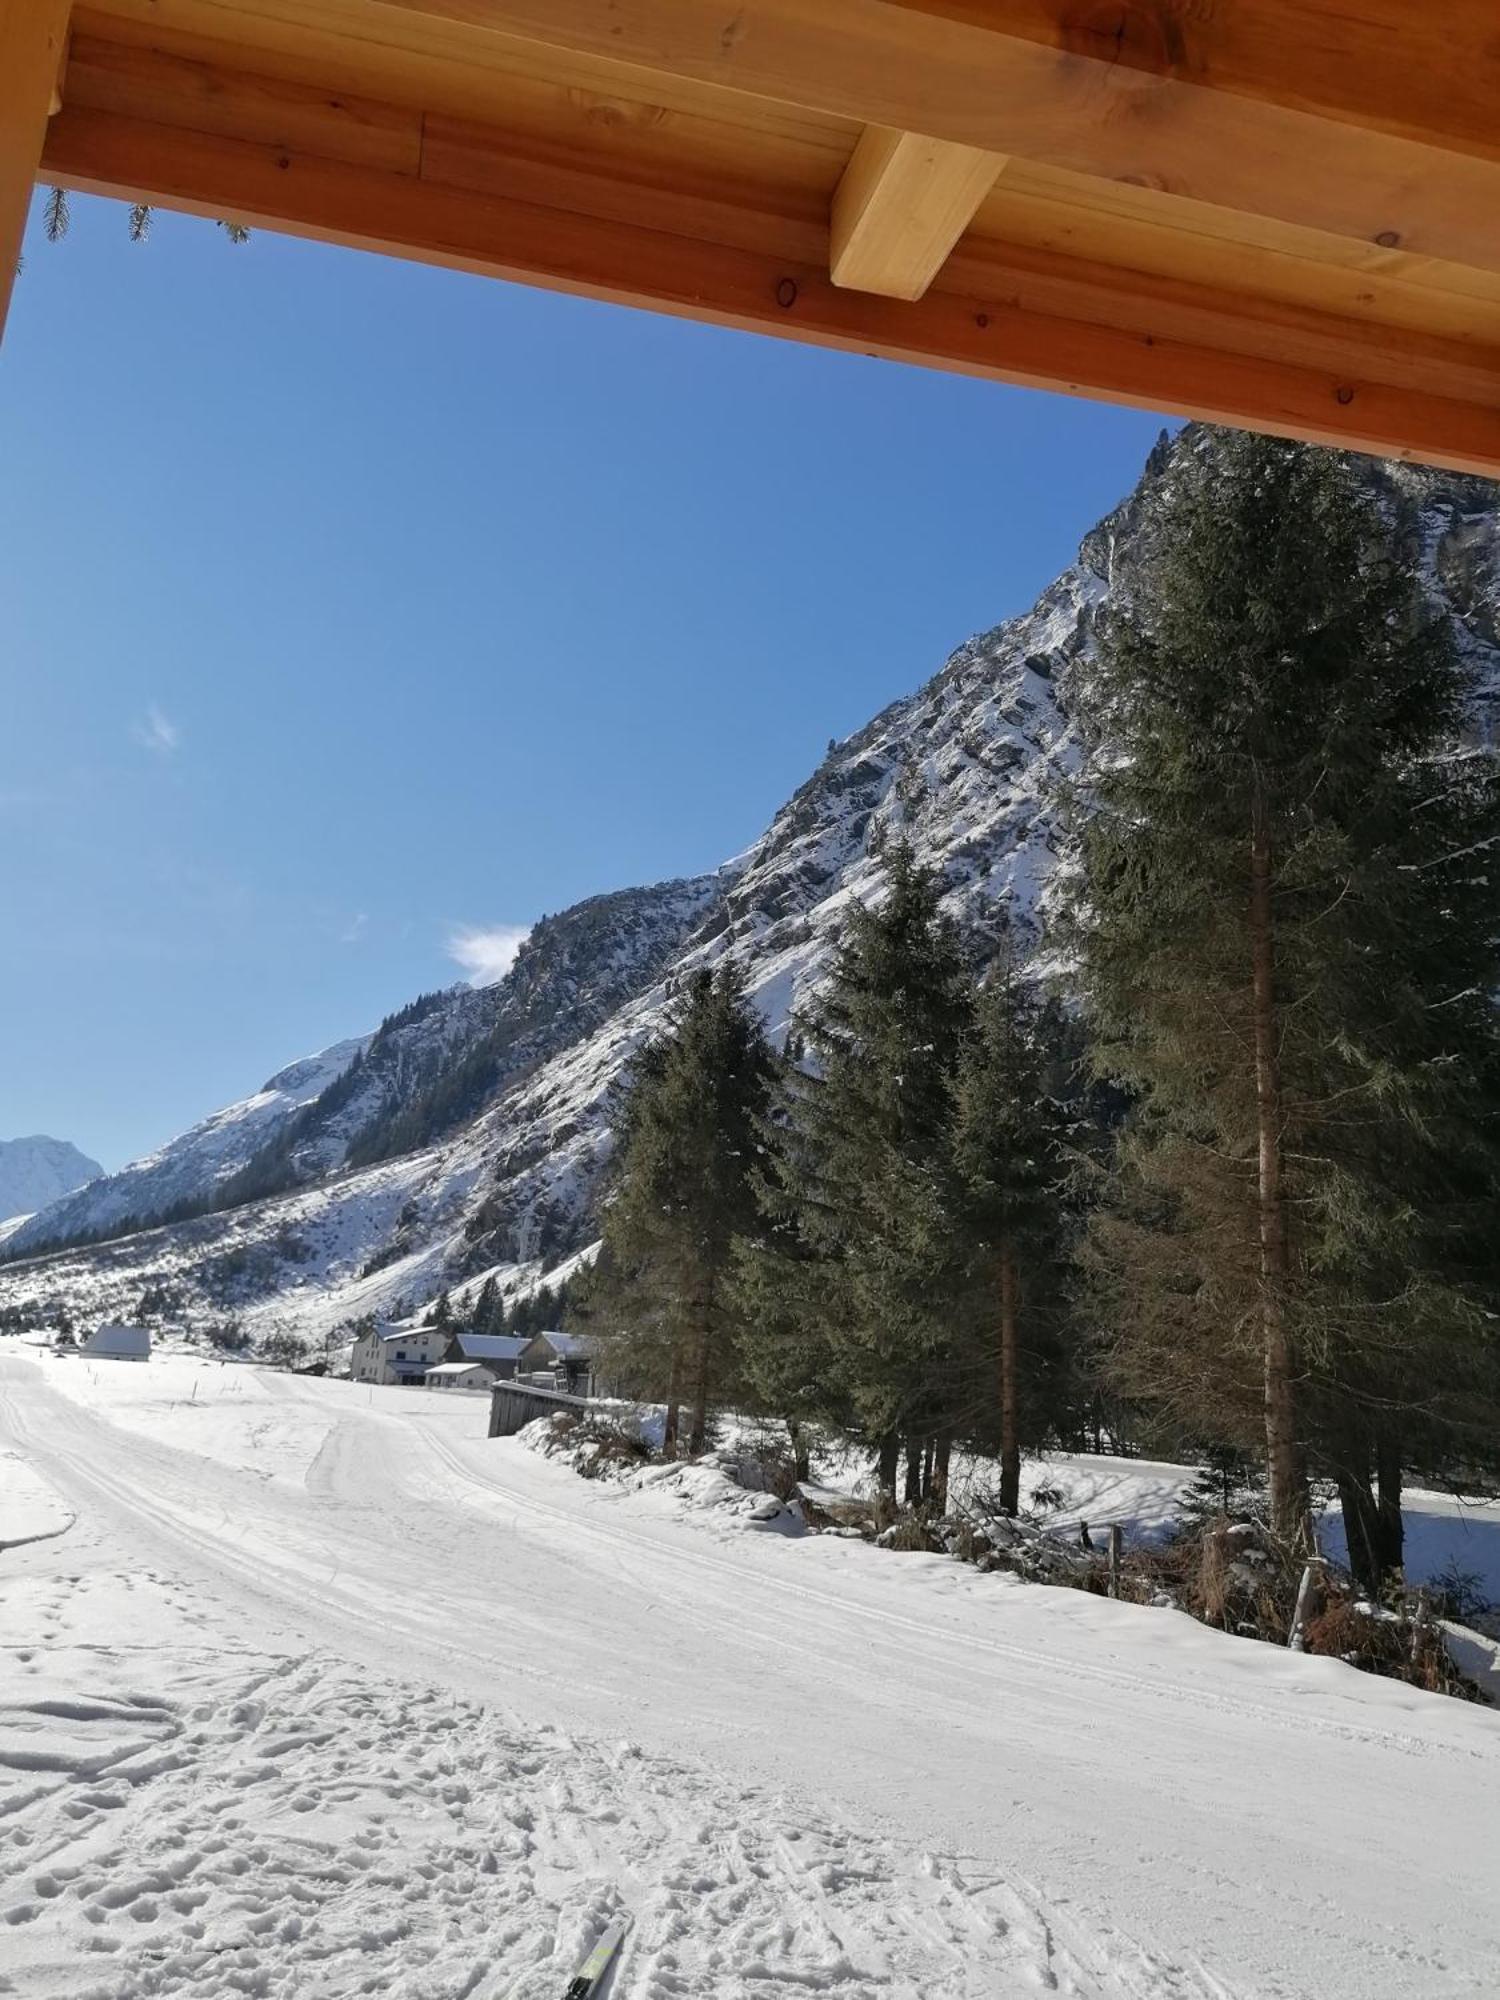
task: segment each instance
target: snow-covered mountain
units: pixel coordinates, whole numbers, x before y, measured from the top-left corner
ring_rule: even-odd
[[[124,1309],[145,1285],[171,1281],[190,1315],[234,1315],[253,1331],[283,1325],[319,1333],[367,1311],[389,1312],[492,1270],[518,1285],[593,1237],[596,1195],[610,1146],[610,1098],[636,1050],[661,1027],[673,989],[693,970],[735,956],[775,1035],[818,988],[850,902],[873,890],[883,848],[903,835],[944,881],[946,907],[982,960],[1006,924],[1037,940],[1064,835],[1056,783],[1082,760],[1075,718],[1102,607],[1127,595],[1182,454],[1213,450],[1213,433],[1194,427],[1157,444],[1135,493],[1085,537],[1077,559],[1028,611],[965,643],[919,692],[892,705],[831,752],[748,851],[712,875],[594,899],[538,925],[506,979],[477,992],[462,988],[415,1003],[347,1051],[326,1083],[306,1093],[225,1170],[197,1176],[198,1195],[243,1205],[0,1269],[0,1299],[41,1301],[62,1295],[79,1311]],[[1500,494],[1485,481],[1362,460],[1402,543],[1481,674],[1475,729],[1492,737],[1500,710]],[[144,1212],[138,1196],[114,1191],[153,1163],[144,1163],[30,1220],[6,1248],[39,1248],[61,1232]],[[244,1109],[236,1106],[154,1157],[200,1155],[202,1136]]]
[[[420,1146],[453,1130],[560,1049],[597,1027],[668,963],[721,891],[721,873],[593,898],[536,924],[504,980],[478,989],[463,985],[421,997],[387,1018],[373,1034],[346,1041],[278,1073],[249,1098],[220,1111],[150,1155],[29,1217],[8,1239],[13,1253],[126,1233],[156,1222],[176,1222],[325,1179],[346,1166],[367,1166]]]
[[[141,1222],[166,1216],[207,1199],[216,1186],[228,1182],[301,1108],[327,1090],[359,1055],[367,1038],[355,1038],[289,1065],[245,1098],[214,1113],[161,1147],[114,1174],[97,1179],[41,1209],[9,1240],[14,1248],[126,1229]]]
[[[103,1167],[70,1142],[44,1135],[33,1135],[0,1142],[0,1221],[42,1209],[103,1174]]]

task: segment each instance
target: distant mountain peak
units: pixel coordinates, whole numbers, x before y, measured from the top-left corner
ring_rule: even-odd
[[[39,1134],[0,1141],[0,1221],[33,1212],[63,1197],[103,1174],[103,1167],[70,1142]]]

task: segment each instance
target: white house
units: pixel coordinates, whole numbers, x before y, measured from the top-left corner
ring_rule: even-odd
[[[429,1369],[441,1362],[450,1341],[450,1328],[405,1325],[398,1323],[377,1323],[373,1329],[358,1336],[350,1353],[350,1374],[353,1381],[380,1384],[421,1384]]]
[[[431,1389],[446,1391],[476,1391],[487,1393],[495,1384],[497,1377],[491,1367],[480,1361],[460,1361],[440,1362],[428,1370],[425,1377],[425,1386]]]
[[[444,1358],[447,1363],[470,1362],[483,1362],[494,1379],[510,1379],[516,1372],[521,1356],[529,1344],[527,1337],[518,1335],[484,1334],[461,1330],[454,1333]]]
[[[79,1343],[79,1351],[90,1356],[144,1361],[150,1359],[151,1341],[150,1330],[143,1326],[118,1323],[103,1323]]]

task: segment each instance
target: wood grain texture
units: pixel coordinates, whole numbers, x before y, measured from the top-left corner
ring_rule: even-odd
[[[1412,0],[1343,0],[1336,7],[1313,0],[884,0],[892,7],[1027,39],[1063,52],[1086,56],[1489,157],[1500,158],[1500,14],[1491,0],[1443,0],[1435,7]]]
[[[1336,234],[1500,271],[1500,145],[1485,155],[1448,149],[1443,130],[1421,138],[1302,108],[1296,103],[1217,88],[1210,79],[1144,69],[890,0],[743,0],[732,8],[699,0],[387,0],[387,11],[459,24],[574,57],[616,60],[646,71],[818,113],[912,132]],[[1438,12],[1423,10],[1448,70],[1465,63],[1466,45],[1448,41]],[[1306,0],[1306,10],[1338,44],[1343,7]],[[1251,14],[1267,0],[1233,0]]]
[[[915,304],[839,289],[805,223],[763,215],[758,240],[729,241],[712,207],[684,207],[682,189],[640,190],[611,214],[602,192],[585,211],[573,170],[550,180],[542,163],[525,161],[525,193],[504,178],[515,169],[507,133],[470,129],[425,152],[417,173],[336,158],[341,129],[331,115],[327,137],[302,148],[185,128],[69,102],[48,132],[44,170],[84,189],[155,200],[163,204],[710,321],[1031,386],[1054,388],[1492,473],[1500,472],[1500,367],[1450,343],[1418,339],[1396,354],[1362,329],[1318,316],[1289,320],[1245,316],[1232,296],[1129,291],[1126,274],[1045,260],[1031,267],[988,254],[962,269],[976,289],[934,288]]]
[[[999,156],[910,133],[871,126],[862,134],[834,196],[831,212],[830,271],[835,285],[907,300],[919,299],[930,285],[996,179],[1003,162]]]

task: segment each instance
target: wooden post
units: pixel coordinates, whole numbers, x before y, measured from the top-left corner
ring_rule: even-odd
[[[1425,1640],[1428,1634],[1429,1618],[1429,1607],[1426,1589],[1419,1589],[1416,1598],[1416,1608],[1413,1624],[1411,1658],[1414,1665],[1419,1664]]]
[[[1315,1598],[1321,1583],[1322,1557],[1314,1556],[1309,1558],[1304,1568],[1295,1605],[1292,1624],[1287,1643],[1289,1650],[1303,1652],[1305,1645],[1305,1630],[1313,1612]]]
[[[1108,1540],[1109,1593],[1111,1598],[1119,1599],[1120,1594],[1122,1542],[1122,1530],[1119,1524],[1113,1524],[1109,1527]]]
[[[0,0],[0,336],[3,330],[50,113],[53,107],[65,47],[70,0]]]

